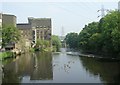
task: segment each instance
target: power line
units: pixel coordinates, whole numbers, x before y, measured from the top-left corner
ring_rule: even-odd
[[[98,12],[101,12],[101,15],[98,16],[99,19],[99,17],[103,18],[105,16],[105,12],[109,12],[109,10],[104,8],[104,5],[102,5],[100,10],[96,11]]]
[[[72,14],[73,15],[80,16],[84,17],[88,19],[92,19],[92,18],[87,16],[83,14],[78,12],[79,11],[76,12],[72,10],[71,10],[59,5],[59,4],[54,3],[54,5],[55,5],[59,8],[63,10]]]
[[[74,4],[81,7],[82,4],[82,6],[82,8],[83,6],[85,10],[86,10],[90,12],[93,11],[93,7],[91,7],[90,3],[93,3],[91,2],[83,2],[80,4],[78,3],[76,3]],[[89,5],[89,6],[88,7],[88,5]],[[88,9],[89,9],[90,10],[88,10]]]

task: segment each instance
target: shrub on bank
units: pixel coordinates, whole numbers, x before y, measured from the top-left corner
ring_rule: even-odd
[[[7,58],[15,56],[14,55],[14,53],[9,51],[5,52],[0,52],[0,59],[4,59]]]

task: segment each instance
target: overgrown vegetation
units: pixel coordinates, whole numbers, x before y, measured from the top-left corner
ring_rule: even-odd
[[[71,33],[67,34],[66,39],[66,41],[70,48],[75,48],[77,47],[78,49],[82,49],[83,51],[96,53],[98,54],[102,54],[106,56],[109,56],[116,57],[120,56],[120,27],[119,29],[120,23],[120,17],[119,19],[120,12],[116,11],[112,11],[108,13],[105,17],[101,18],[99,22],[94,22],[90,23],[84,27],[82,31],[80,32],[78,36],[77,35],[76,33]]]
[[[76,33],[68,33],[66,36],[65,41],[66,39],[66,44],[69,44],[70,49],[71,48],[75,48],[73,49],[78,48],[78,34]]]
[[[52,43],[53,51],[60,51],[61,43],[61,42],[58,36],[54,35],[52,35]]]
[[[0,52],[0,60],[7,58],[15,56],[14,55],[14,53],[9,51],[5,51],[7,52]]]
[[[35,50],[45,51],[49,51],[51,46],[51,45],[50,41],[46,40],[44,40],[38,39],[35,46]]]
[[[8,44],[10,43],[14,43],[12,42],[16,43],[20,38],[20,33],[18,29],[16,27],[12,26],[3,26],[2,31],[2,45],[3,47]]]
[[[45,51],[54,51],[54,52],[58,51],[56,52],[60,51],[61,43],[61,42],[58,36],[54,35],[52,35],[52,37],[51,41],[38,39],[34,48],[34,49],[29,50],[32,51],[36,51],[34,50]],[[52,44],[52,49],[51,47]]]
[[[17,43],[20,38],[20,34],[19,30],[15,27],[11,25],[12,26],[3,26],[2,29],[2,45],[3,49],[6,45],[13,43]],[[0,52],[0,58],[3,59],[10,57],[13,57],[14,55],[14,53],[10,51],[6,51],[4,52]]]

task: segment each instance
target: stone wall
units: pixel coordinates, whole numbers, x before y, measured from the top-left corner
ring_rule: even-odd
[[[16,27],[16,16],[14,15],[6,14],[2,14],[2,23],[3,27],[5,25],[11,25],[15,27]]]
[[[32,30],[30,25],[28,24],[17,24],[17,28],[19,29],[21,33],[21,37],[19,43],[15,46],[18,48],[20,48],[24,50],[29,49],[31,47],[32,39]]]

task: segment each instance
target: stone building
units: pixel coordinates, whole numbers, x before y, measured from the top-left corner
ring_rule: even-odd
[[[16,27],[16,16],[15,15],[7,14],[2,14],[1,18],[2,16],[2,28],[3,30],[5,26],[11,26]],[[13,42],[8,43],[5,47],[5,49],[9,49],[8,50],[15,48],[15,43]]]
[[[39,39],[43,40],[47,40],[51,41],[51,19],[49,18],[28,18],[28,23],[25,23],[17,24],[17,27],[20,31],[21,29],[22,34],[24,37],[25,39],[26,37],[26,41],[28,44],[29,47],[30,45],[30,43],[34,43],[35,44],[38,38]]]
[[[49,18],[28,18],[29,24],[31,24],[31,27],[33,31],[32,30],[33,38],[33,42],[36,43],[37,39],[46,40],[51,40],[51,29],[52,31],[51,27],[52,29],[51,24],[51,19]]]
[[[14,15],[6,14],[2,14],[2,26],[13,26],[19,29],[21,33],[21,37],[20,35],[21,38],[19,42],[15,44],[15,48],[21,49],[25,50],[22,48],[29,48],[34,44],[36,44],[37,39],[45,40],[49,40],[51,43],[51,29],[52,31],[51,22],[51,18],[28,18],[28,23],[20,23],[16,24],[16,16]]]
[[[12,26],[16,27],[16,16],[15,15],[7,14],[2,14],[2,26],[6,25],[9,26],[9,25]]]
[[[17,24],[17,28],[20,30],[21,34],[21,39],[19,44],[17,44],[17,47],[22,48],[20,49],[27,48],[29,49],[31,47],[32,39],[32,32],[31,25],[27,23],[23,23],[21,24]],[[24,45],[19,45],[22,44]],[[20,47],[21,46],[23,47]]]

